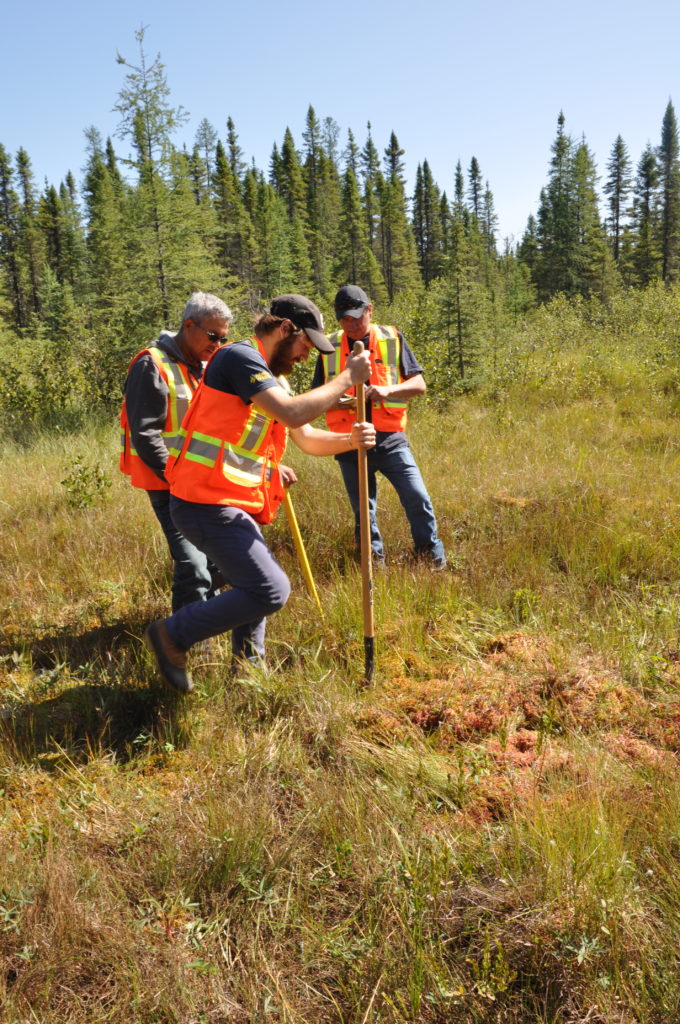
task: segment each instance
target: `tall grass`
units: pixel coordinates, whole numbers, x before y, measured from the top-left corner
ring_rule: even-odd
[[[680,435],[673,386],[629,345],[581,345],[574,334],[536,379],[532,346],[523,348],[524,370],[480,395],[413,409],[410,438],[432,495],[451,566],[437,575],[411,560],[407,524],[391,488],[379,490],[379,517],[387,543],[388,569],[374,578],[378,668],[374,687],[364,688],[360,581],[348,504],[334,462],[287,453],[301,480],[292,495],[326,614],[321,621],[304,589],[283,517],[267,533],[295,585],[291,601],[269,624],[270,672],[229,681],[227,638],[195,657],[196,694],[181,702],[161,688],[140,638],[146,621],[168,610],[169,564],[149,503],[117,476],[114,425],[3,448],[0,508],[0,1021],[7,1022],[289,1022],[295,1024],[390,1022],[661,1022],[679,1018],[677,934],[680,912],[677,754],[680,742],[677,562],[680,544],[677,518]]]

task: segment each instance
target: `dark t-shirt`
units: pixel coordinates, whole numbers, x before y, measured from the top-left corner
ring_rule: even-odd
[[[401,376],[405,379],[424,372],[401,332],[397,332],[400,343],[400,368]],[[376,431],[376,446],[368,451],[369,460],[372,452],[378,453],[387,451],[404,445],[408,443],[403,431],[396,431],[390,432]],[[312,388],[320,386],[325,382],[323,362],[320,355],[317,360],[311,386]],[[334,456],[337,461],[355,461],[357,457],[356,450]],[[366,410],[367,419],[371,422],[372,414],[372,403],[367,401]],[[370,336],[368,332],[363,339],[364,347],[368,346]]]
[[[241,341],[226,345],[215,354],[207,366],[204,379],[207,386],[236,396],[249,405],[254,395],[273,386],[281,386],[279,382],[272,374],[270,369],[258,350],[249,341]]]

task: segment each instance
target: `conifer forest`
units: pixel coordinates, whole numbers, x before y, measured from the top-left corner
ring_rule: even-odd
[[[452,169],[451,183],[435,182],[425,153],[419,161],[412,190],[404,177],[404,153],[395,129],[387,139],[375,139],[369,122],[341,138],[338,123],[309,106],[301,140],[288,129],[273,143],[268,167],[255,167],[240,147],[237,127],[229,116],[219,128],[202,119],[191,147],[175,142],[187,114],[172,105],[162,58],[149,59],[141,30],[134,64],[120,57],[122,85],[114,106],[120,122],[114,139],[103,137],[95,125],[85,129],[85,153],[71,157],[83,170],[79,181],[69,169],[61,181],[38,186],[28,151],[9,152],[0,144],[0,336],[8,385],[0,399],[0,414],[6,422],[64,421],[116,403],[128,358],[157,334],[159,326],[176,326],[186,296],[195,288],[223,295],[237,315],[236,328],[248,332],[248,317],[275,294],[293,290],[312,296],[328,316],[335,288],[348,280],[362,285],[383,315],[398,319],[427,361],[431,393],[449,394],[472,389],[489,373],[510,324],[556,295],[607,303],[621,290],[675,282],[680,266],[680,156],[677,120],[671,100],[663,113],[658,144],[632,155],[621,135],[615,136],[605,170],[599,172],[585,138],[572,138],[563,112],[557,113],[555,138],[546,150],[547,180],[521,240],[512,245],[500,239],[491,183],[474,155]],[[27,339],[33,358],[17,353],[17,339]]]

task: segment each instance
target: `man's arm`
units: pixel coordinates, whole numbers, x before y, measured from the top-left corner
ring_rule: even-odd
[[[294,429],[309,423],[332,407],[347,389],[370,378],[370,360],[367,351],[355,356],[351,354],[342,372],[320,387],[296,396],[288,395],[282,387],[270,387],[253,395],[251,400],[255,407],[289,428]]]
[[[163,481],[168,452],[162,437],[167,415],[168,391],[152,357],[144,354],[133,364],[127,379],[125,389],[125,403],[132,444],[142,461]]]
[[[342,434],[316,428],[306,425],[293,429],[290,434],[291,438],[300,449],[308,454],[316,456],[329,456],[358,449],[360,447],[369,448],[375,446],[375,429],[372,423],[354,423],[351,432]]]
[[[397,384],[384,386],[370,385],[366,390],[366,399],[376,404],[389,399],[397,399],[403,401],[425,394],[426,384],[423,375],[419,373]]]
[[[398,332],[400,343],[400,374],[403,379],[400,383],[387,386],[368,386],[366,393],[366,399],[380,405],[381,401],[392,399],[406,401],[424,394],[426,390],[426,384],[423,374],[423,370],[402,333]]]

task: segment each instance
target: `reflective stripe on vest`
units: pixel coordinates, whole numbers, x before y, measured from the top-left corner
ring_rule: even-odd
[[[128,371],[140,356],[147,353],[151,356],[168,390],[166,421],[160,435],[170,455],[177,454],[181,424],[196,389],[197,383],[185,365],[174,360],[163,350],[154,345],[137,354],[128,366]],[[142,461],[132,442],[124,399],[121,411],[120,442],[120,469],[131,477],[132,485],[145,489],[167,489],[167,485]]]
[[[369,348],[371,353],[371,374],[369,382],[377,386],[390,386],[404,381],[400,371],[400,345],[398,333],[395,327],[370,324]],[[403,431],[406,425],[407,413],[407,401],[389,398],[380,404],[372,403],[372,421],[376,429],[383,431]],[[328,337],[334,348],[333,353],[322,354],[326,382],[344,370],[349,350],[349,339],[341,330]],[[327,426],[336,433],[350,430],[356,418],[356,412],[349,409],[329,411],[326,415]],[[354,394],[353,388],[346,393]]]
[[[277,467],[286,445],[287,431],[283,426],[236,396],[210,387],[203,381],[197,392],[180,433],[179,454],[170,457],[166,472],[173,494],[185,500],[200,503],[233,505],[244,509],[260,522],[268,522],[273,519],[283,494]],[[264,351],[254,338],[251,342],[264,357]]]

